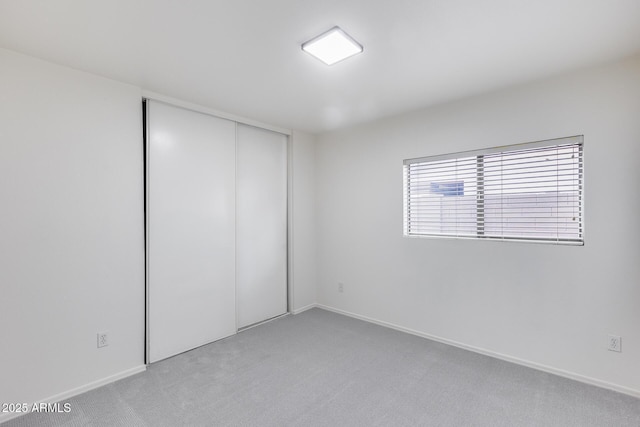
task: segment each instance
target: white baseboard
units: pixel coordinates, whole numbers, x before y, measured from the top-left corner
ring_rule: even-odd
[[[113,375],[81,386],[58,394],[38,401],[38,403],[54,403],[62,401],[86,392],[119,380],[136,374],[146,370],[146,365],[141,365]],[[0,424],[26,414],[27,413],[6,413],[4,414],[0,414]],[[30,402],[28,406],[32,406],[34,402]]]
[[[640,390],[634,389],[564,370],[555,368],[534,362],[510,356],[473,346],[436,336],[376,319],[321,304],[314,304],[316,307],[340,314],[414,335],[431,340],[502,360],[541,371],[580,382],[611,390],[635,397],[640,399]]]
[[[318,307],[318,304],[314,303],[313,303],[306,306],[291,311],[292,314],[296,315],[313,308]]]

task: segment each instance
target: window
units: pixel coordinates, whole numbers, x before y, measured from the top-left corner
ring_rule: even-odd
[[[563,244],[583,244],[583,136],[565,138],[440,156],[404,160],[404,235],[409,236],[433,236],[501,240],[538,241]]]

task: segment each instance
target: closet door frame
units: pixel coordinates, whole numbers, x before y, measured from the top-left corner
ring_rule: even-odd
[[[286,222],[287,226],[286,271],[286,314],[292,314],[292,309],[294,288],[293,283],[293,203],[292,199],[293,189],[293,132],[289,129],[275,126],[187,102],[150,91],[142,90],[143,146],[144,220],[144,240],[145,278],[144,283],[145,291],[144,324],[144,365],[150,365],[150,330],[149,307],[149,253],[148,249],[149,239],[148,225],[149,221],[149,194],[147,190],[149,183],[149,169],[147,159],[149,152],[149,132],[148,101],[156,101],[195,112],[233,121],[237,124],[243,124],[281,133],[287,137],[286,149],[287,169],[286,173],[287,189],[287,214]],[[236,334],[238,330],[237,315],[236,310]]]

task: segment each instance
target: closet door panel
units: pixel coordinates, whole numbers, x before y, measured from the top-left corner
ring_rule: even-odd
[[[285,135],[245,125],[238,124],[237,133],[237,228],[236,273],[238,324],[240,328],[286,313],[287,309],[287,139]]]
[[[148,305],[150,362],[157,361],[236,333],[235,285],[235,123],[230,121],[155,102],[148,101],[148,125],[149,132],[147,154],[148,179],[147,190],[148,252]]]

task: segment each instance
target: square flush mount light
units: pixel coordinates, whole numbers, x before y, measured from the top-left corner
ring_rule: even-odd
[[[356,41],[337,26],[328,31],[302,44],[302,49],[308,53],[324,62],[326,65],[331,65],[357,54],[363,52],[363,46]]]

